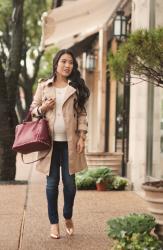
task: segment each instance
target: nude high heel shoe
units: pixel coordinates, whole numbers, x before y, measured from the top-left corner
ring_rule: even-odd
[[[60,237],[59,224],[51,224],[50,237],[54,239],[59,239]]]
[[[65,219],[66,233],[67,231],[68,235],[71,235],[69,236],[73,235],[74,231],[74,227],[73,223],[71,219]]]

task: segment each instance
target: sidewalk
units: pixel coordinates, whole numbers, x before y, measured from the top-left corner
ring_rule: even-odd
[[[45,177],[30,166],[26,165],[24,167],[19,158],[18,159],[16,180],[22,180],[29,179],[29,184],[19,185],[0,185],[0,250],[72,250],[111,250],[111,241],[107,236],[106,231],[106,222],[109,218],[135,212],[147,212],[145,203],[136,193],[129,191],[112,192],[110,191],[105,192],[89,191],[78,191],[76,197],[74,209],[74,213],[75,235],[72,237],[68,237],[65,232],[62,211],[63,204],[62,185],[60,185],[59,204],[61,239],[57,240],[54,240],[49,237],[49,224],[47,212],[47,206],[45,188]]]

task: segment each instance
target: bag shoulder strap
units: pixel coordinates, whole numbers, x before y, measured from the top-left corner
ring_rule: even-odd
[[[46,154],[38,159],[33,161],[27,162],[24,161],[23,154],[21,154],[21,158],[24,164],[30,164],[38,161],[43,159],[49,154],[50,150],[46,153]]]

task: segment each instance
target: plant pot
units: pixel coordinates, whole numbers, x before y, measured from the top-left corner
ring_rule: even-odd
[[[158,181],[154,182],[147,182],[142,185],[142,187],[145,192],[145,200],[147,201],[148,205],[148,209],[156,219],[156,221],[158,224],[156,227],[155,233],[157,234],[160,240],[163,240],[163,181],[158,182]]]
[[[96,183],[96,190],[99,191],[106,191],[107,189],[106,184],[103,182],[99,182],[101,183]]]

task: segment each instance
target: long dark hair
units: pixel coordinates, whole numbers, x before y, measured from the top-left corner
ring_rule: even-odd
[[[70,49],[63,49],[58,52],[57,53],[53,59],[53,73],[54,81],[55,81],[57,76],[56,73],[57,65],[60,58],[63,54],[68,54],[72,57],[73,61],[73,68],[71,73],[68,77],[68,80],[70,80],[69,86],[70,85],[76,89],[77,99],[75,103],[74,102],[74,107],[78,112],[86,111],[85,106],[85,104],[89,97],[90,96],[90,92],[88,88],[85,83],[84,79],[81,78],[81,75],[79,70],[78,69],[78,65],[77,61],[75,57]]]

